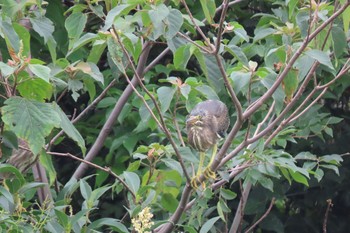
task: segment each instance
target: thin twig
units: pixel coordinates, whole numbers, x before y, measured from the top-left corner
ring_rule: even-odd
[[[333,199],[328,199],[327,202],[327,207],[324,218],[323,223],[323,233],[327,233],[327,225],[328,215],[330,211],[331,207],[333,207],[332,200]]]
[[[250,232],[264,219],[265,219],[270,212],[275,202],[275,198],[273,197],[270,203],[269,207],[266,211],[258,220],[258,221],[255,222],[249,229],[245,231],[245,233],[249,233]]]
[[[123,179],[116,174],[108,167],[102,167],[96,164],[86,160],[80,158],[69,153],[48,152],[47,152],[47,154],[53,155],[56,156],[69,157],[73,159],[88,165],[89,166],[90,166],[103,171],[111,175],[115,178],[129,191],[132,196],[134,201],[136,200],[136,196],[135,194],[129,186],[125,183]]]
[[[182,0],[181,1],[181,2],[184,6],[190,18],[192,23],[196,29],[197,31],[201,36],[202,37],[209,48],[211,48],[211,43],[210,41],[203,32],[200,28],[195,21],[193,16],[191,12],[186,3],[186,1]]]

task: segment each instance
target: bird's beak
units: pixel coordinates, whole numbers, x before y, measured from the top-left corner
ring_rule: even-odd
[[[198,122],[200,120],[200,116],[189,116],[187,120],[186,119],[186,124],[193,125],[195,125],[197,121]]]

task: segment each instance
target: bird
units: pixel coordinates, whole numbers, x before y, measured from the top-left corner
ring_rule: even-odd
[[[222,102],[218,100],[207,100],[198,103],[191,111],[187,117],[186,122],[186,129],[188,138],[188,142],[190,146],[199,152],[200,157],[197,172],[191,182],[192,186],[195,186],[199,177],[202,173],[202,167],[204,162],[205,156],[205,152],[211,148],[212,148],[212,155],[209,163],[204,172],[205,178],[215,178],[215,174],[210,168],[211,163],[213,162],[217,151],[217,143],[219,139],[224,137],[229,126],[230,122],[227,106]]]

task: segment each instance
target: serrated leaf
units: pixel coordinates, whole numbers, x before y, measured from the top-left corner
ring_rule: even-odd
[[[125,179],[126,184],[130,187],[131,191],[136,194],[140,187],[140,179],[136,173],[132,172],[125,171],[124,170],[123,175]]]
[[[18,87],[17,85],[17,90],[18,90],[22,97],[29,99],[37,100],[38,101],[43,102],[50,99],[53,93],[53,89],[51,84],[46,81],[42,80],[44,79],[34,78],[36,79],[29,79],[23,82],[19,83]]]
[[[176,91],[177,90],[173,87],[169,87],[163,86],[157,89],[158,99],[160,103],[162,113],[164,113],[168,110],[172,100]]]
[[[7,126],[19,137],[27,141],[31,150],[34,155],[38,154],[41,149],[45,144],[45,137],[49,135],[54,127],[59,127],[61,119],[57,113],[53,108],[51,104],[38,102],[37,101],[29,100],[19,97],[11,97],[5,101],[5,106],[1,109],[2,115],[2,119]]]
[[[217,220],[221,218],[218,216],[219,217],[215,217],[210,219],[206,222],[203,225],[200,231],[200,233],[205,233],[209,232],[214,225]]]
[[[28,64],[28,68],[38,77],[49,83],[50,76],[50,72],[51,72],[50,68],[46,66],[38,64]]]
[[[79,132],[68,118],[67,116],[56,103],[52,103],[53,105],[53,109],[56,111],[60,118],[60,126],[62,129],[68,136],[69,137],[75,141],[81,149],[84,155],[86,151],[85,142],[83,138]]]

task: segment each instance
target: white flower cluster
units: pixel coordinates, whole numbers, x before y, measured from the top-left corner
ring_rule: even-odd
[[[152,222],[151,220],[153,216],[154,215],[150,212],[150,208],[148,207],[146,207],[140,212],[138,214],[135,218],[132,219],[132,223],[134,228],[137,233],[149,233],[151,232],[146,230],[149,230],[154,224],[153,220]]]

